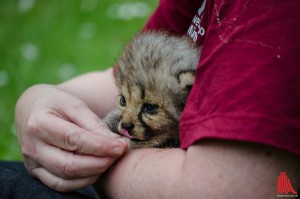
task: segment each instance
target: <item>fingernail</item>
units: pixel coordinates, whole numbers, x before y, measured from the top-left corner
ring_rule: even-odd
[[[113,154],[116,155],[121,155],[123,153],[122,148],[117,146],[118,147],[114,147],[113,150]]]

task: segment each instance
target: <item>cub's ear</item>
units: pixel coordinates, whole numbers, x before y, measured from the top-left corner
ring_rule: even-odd
[[[178,74],[178,81],[180,85],[181,88],[188,91],[188,92],[190,91],[195,80],[195,71],[183,71]]]

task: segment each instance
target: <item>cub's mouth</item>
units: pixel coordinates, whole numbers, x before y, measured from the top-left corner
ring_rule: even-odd
[[[127,130],[123,129],[122,128],[119,132],[120,135],[130,139],[133,143],[136,143],[141,144],[146,142],[147,143],[149,139],[145,138],[147,139],[139,139],[129,134]]]
[[[148,140],[146,139],[139,139],[131,135],[130,135],[128,131],[124,129],[121,129],[119,132],[119,134],[128,138],[132,141],[135,142],[144,142]]]
[[[134,139],[134,137],[130,135],[128,131],[124,129],[120,129],[119,132],[121,135],[126,137],[130,139]]]

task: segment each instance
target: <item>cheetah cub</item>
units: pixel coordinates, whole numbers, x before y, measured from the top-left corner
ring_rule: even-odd
[[[179,147],[179,119],[185,105],[190,90],[195,79],[195,72],[200,56],[200,50],[188,37],[184,37],[171,36],[164,32],[151,32],[142,32],[134,38],[125,49],[120,58],[117,64],[117,69],[116,84],[120,93],[118,99],[118,107],[105,117],[104,121],[112,131],[123,136],[128,137],[131,148],[150,147]]]

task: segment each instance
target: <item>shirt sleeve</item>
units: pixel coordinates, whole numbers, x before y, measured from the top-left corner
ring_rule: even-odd
[[[204,41],[199,65],[197,69],[196,80],[191,92],[180,122],[181,142],[181,147],[185,149],[197,141],[207,139],[216,139],[246,141],[270,145],[300,155],[300,27],[300,1],[287,0],[287,1],[260,0],[246,1],[228,1],[216,0],[207,2],[203,18],[208,23],[202,26],[205,30],[205,35],[200,35]]]
[[[144,30],[160,30],[167,31],[174,34],[181,35],[186,33],[190,23],[195,14],[199,6],[202,2],[202,0],[188,0],[190,1],[182,0],[160,0],[158,7],[149,19],[147,23],[144,28]]]

